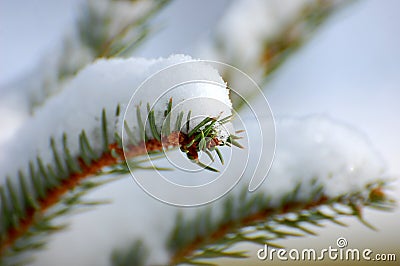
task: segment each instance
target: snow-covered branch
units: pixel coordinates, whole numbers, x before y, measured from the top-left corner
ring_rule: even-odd
[[[172,147],[180,147],[182,151],[187,151],[189,159],[207,169],[215,170],[201,163],[196,154],[208,150],[213,150],[228,143],[235,144],[230,138],[230,132],[221,128],[222,124],[228,125],[231,117],[231,106],[228,89],[216,69],[202,62],[195,65],[190,64],[196,61],[187,56],[177,55],[165,59],[114,59],[98,61],[83,70],[68,84],[67,88],[54,96],[27,121],[4,152],[4,157],[1,176],[5,188],[1,187],[2,209],[1,231],[3,235],[1,247],[2,253],[15,243],[19,249],[33,247],[26,238],[22,243],[17,242],[18,238],[29,237],[28,230],[43,231],[42,222],[50,223],[53,218],[71,209],[75,203],[81,205],[80,197],[89,189],[99,185],[93,181],[84,182],[88,177],[116,173],[128,173],[125,159],[156,152]],[[172,74],[162,75],[151,80],[150,86],[143,90],[138,86],[149,77],[166,68],[175,65],[180,67]],[[164,90],[176,84],[181,85],[176,89]],[[54,206],[65,211],[54,213]],[[204,82],[183,84],[187,80]],[[128,136],[122,141],[122,131]],[[11,178],[4,180],[5,175],[10,174]],[[134,168],[141,168],[134,161]],[[128,103],[133,107],[129,110]]]
[[[278,68],[291,54],[299,48],[311,37],[315,30],[335,12],[352,1],[334,0],[296,0],[290,1],[268,0],[237,0],[232,3],[212,33],[211,40],[199,47],[202,58],[211,58],[227,63],[244,70],[259,84],[263,84],[274,70]],[[254,92],[250,91],[243,87],[240,79],[232,73],[222,73],[223,78],[227,81],[229,85],[240,93],[248,100],[254,96]],[[234,108],[242,104],[242,100],[232,96]]]

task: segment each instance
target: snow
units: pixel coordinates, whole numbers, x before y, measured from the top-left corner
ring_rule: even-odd
[[[288,42],[292,38],[299,36],[309,36],[310,30],[302,22],[308,20],[301,17],[303,11],[310,7],[316,9],[318,5],[327,6],[339,5],[342,0],[335,0],[322,2],[315,0],[294,0],[290,1],[270,0],[237,0],[232,2],[228,9],[217,24],[211,35],[212,38],[205,39],[199,46],[197,54],[202,58],[217,60],[223,62],[230,64],[242,70],[258,83],[262,84],[264,80],[266,67],[262,62],[267,50],[267,45],[270,40],[274,40],[281,35],[288,39],[281,42]],[[223,78],[227,77],[227,82],[240,93],[245,97],[252,96],[252,91],[245,90],[241,80],[231,73],[224,73]],[[293,27],[289,33],[285,33],[287,26],[294,22],[298,23],[294,29]]]
[[[382,159],[365,136],[354,128],[321,115],[315,115],[302,118],[284,118],[277,120],[277,147],[274,162],[269,175],[261,188],[267,194],[276,195],[277,200],[288,192],[292,191],[299,182],[306,184],[299,198],[305,199],[309,196],[307,186],[316,177],[317,183],[324,187],[324,193],[329,197],[334,197],[348,193],[362,190],[366,184],[383,178],[386,169]]]
[[[189,109],[191,111],[190,130],[206,117],[217,117],[221,114],[221,118],[231,115],[231,103],[229,97],[229,93],[224,82],[217,71],[213,69],[205,63],[193,62],[192,63],[180,64],[160,72],[148,79],[141,86],[135,93],[127,110],[124,119],[128,121],[133,121],[133,125],[137,125],[136,112],[136,107],[140,105],[143,122],[147,120],[146,102],[150,103],[151,107],[155,112],[156,124],[159,130],[163,127],[164,112],[167,108],[167,103],[171,97],[173,105],[170,117],[171,123],[171,128],[175,128],[175,122],[180,112],[184,112],[184,122]],[[119,121],[118,127],[122,127],[122,121]],[[150,133],[150,126],[147,122],[147,129]]]
[[[123,114],[131,96],[142,82],[153,74],[165,68],[179,63],[188,62],[192,63],[178,65],[175,71],[151,80],[150,87],[139,91],[132,105],[135,112],[135,106],[141,103],[143,119],[145,121],[146,103],[153,104],[158,97],[164,93],[164,89],[183,81],[195,79],[208,81],[214,83],[192,83],[180,86],[166,93],[157,103],[154,107],[157,123],[163,120],[162,115],[167,105],[169,98],[173,97],[173,103],[177,105],[176,111],[192,112],[192,117],[218,116],[222,112],[225,116],[230,115],[231,106],[228,92],[222,79],[216,70],[207,64],[199,62],[195,63],[190,56],[174,55],[167,58],[151,59],[151,60],[140,58],[99,60],[84,69],[59,93],[50,98],[43,107],[39,108],[32,117],[25,122],[13,139],[8,142],[2,150],[5,159],[1,161],[0,173],[1,179],[7,174],[14,175],[19,168],[25,171],[29,161],[35,159],[38,154],[45,163],[53,163],[49,145],[49,137],[54,137],[59,150],[62,146],[62,134],[66,133],[68,137],[69,148],[72,156],[77,156],[79,152],[79,144],[78,137],[82,130],[85,130],[95,150],[100,152],[102,145],[100,124],[102,108],[106,110],[108,121],[109,136],[122,127],[120,123],[115,129],[118,119],[114,116],[117,105],[122,105],[121,113]],[[126,119],[129,125],[137,125],[136,115],[132,112],[127,114]],[[202,97],[193,105],[192,97]],[[191,128],[197,125],[195,119],[191,123]],[[139,130],[134,132],[139,139]],[[174,128],[174,123],[170,126]]]
[[[23,98],[25,98],[22,92],[18,90],[14,90],[14,87],[11,86],[1,91],[0,104],[0,113],[2,114],[0,117],[0,123],[1,127],[0,134],[0,162],[5,158],[5,154],[2,151],[2,147],[11,140],[16,131],[17,132],[22,123],[28,116],[27,100]]]
[[[266,41],[271,38],[276,34],[302,10],[306,6],[311,3],[317,1],[311,0],[298,0],[290,1],[268,0],[238,0],[233,2],[219,22],[214,33],[216,40],[213,49],[215,49],[215,54],[220,57],[220,60],[230,62],[247,70],[247,65],[253,65],[260,60],[260,57],[264,50]]]
[[[277,135],[277,144],[276,157],[270,173],[263,185],[256,191],[272,197],[272,204],[278,205],[284,195],[294,189],[299,182],[303,183],[299,195],[299,200],[308,200],[311,189],[308,185],[312,179],[317,178],[317,184],[323,185],[325,194],[330,197],[361,190],[367,183],[382,177],[385,167],[380,157],[363,134],[344,124],[323,116],[316,115],[302,118],[290,117],[276,119]],[[48,249],[37,256],[37,260],[33,265],[108,265],[109,257],[112,249],[116,247],[122,247],[136,239],[142,239],[146,246],[150,248],[150,257],[147,265],[165,265],[168,260],[168,253],[165,247],[166,240],[174,225],[176,214],[180,211],[187,217],[194,217],[196,211],[212,206],[214,218],[219,216],[223,207],[223,199],[199,208],[178,208],[156,201],[138,188],[129,177],[104,187],[90,195],[91,198],[113,198],[113,205],[100,207],[95,210],[78,217],[74,217],[70,230],[57,235],[51,242]],[[248,185],[249,179],[247,175],[231,193],[237,194]],[[260,138],[251,128],[256,126],[255,121],[247,121],[249,138]],[[140,174],[146,175],[150,178],[154,174],[150,171],[144,171]],[[238,163],[233,161],[229,167],[234,167]]]

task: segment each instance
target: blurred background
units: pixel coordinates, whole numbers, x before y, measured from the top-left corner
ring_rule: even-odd
[[[396,0],[360,0],[339,11],[320,27],[312,38],[282,66],[264,86],[266,95],[273,111],[276,116],[287,115],[302,116],[310,114],[324,114],[348,124],[361,131],[370,139],[371,143],[387,164],[388,176],[398,177],[400,173],[400,119],[400,2]],[[23,1],[19,0],[0,0],[0,104],[4,103],[5,98],[16,87],[10,85],[32,72],[45,54],[56,46],[79,13],[81,0],[58,1],[44,0]],[[174,0],[154,18],[154,23],[162,27],[134,52],[134,56],[153,57],[167,56],[176,53],[183,53],[197,57],[205,55],[200,53],[201,45],[211,37],[218,22],[231,2],[227,1],[196,1]],[[339,236],[345,236],[352,248],[369,248],[377,252],[395,252],[400,260],[400,232],[398,228],[400,217],[398,208],[394,213],[367,211],[365,219],[380,230],[374,232],[353,219],[346,221],[351,226],[344,228],[329,224],[324,228],[316,228],[319,236],[286,240],[279,243],[290,248],[324,248],[334,244]],[[18,122],[18,106],[15,106],[15,112],[0,115],[12,117],[1,124],[3,135]],[[397,180],[393,194],[399,199],[400,185]],[[243,265],[240,261],[227,261],[228,264]],[[207,59],[217,59],[210,55]],[[261,265],[267,262],[257,262]]]

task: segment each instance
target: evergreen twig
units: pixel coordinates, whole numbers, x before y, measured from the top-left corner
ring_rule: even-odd
[[[356,217],[360,220],[364,221],[361,214],[361,207],[378,208],[382,207],[386,210],[392,210],[395,206],[395,201],[386,195],[383,190],[386,186],[385,182],[378,181],[371,184],[366,185],[364,190],[331,198],[327,197],[319,187],[312,184],[309,184],[314,187],[309,200],[305,200],[299,197],[300,184],[285,197],[283,197],[279,205],[273,204],[271,200],[261,192],[253,193],[250,197],[245,189],[237,197],[225,197],[224,212],[220,215],[220,219],[211,219],[210,209],[200,212],[193,220],[184,220],[181,214],[176,217],[175,227],[171,232],[167,245],[172,255],[169,265],[214,265],[210,259],[226,257],[233,258],[247,258],[246,251],[235,251],[232,246],[241,242],[248,242],[260,245],[268,244],[270,246],[282,248],[274,241],[289,237],[296,237],[315,234],[311,227],[320,226],[320,222],[329,221],[345,227],[345,225],[337,219],[344,216]],[[324,207],[330,208],[331,212],[325,212]],[[354,203],[357,207],[353,207]]]
[[[44,247],[44,241],[43,236],[60,230],[66,226],[58,226],[53,223],[54,218],[64,215],[77,208],[100,204],[102,202],[88,202],[82,199],[88,191],[115,179],[114,178],[102,179],[101,176],[111,174],[122,174],[130,172],[124,160],[146,154],[162,152],[163,146],[168,148],[179,147],[189,154],[190,160],[200,152],[199,142],[192,142],[189,149],[186,146],[188,142],[200,135],[204,137],[203,131],[197,126],[189,139],[185,132],[174,131],[160,138],[161,133],[155,124],[154,110],[148,109],[148,116],[152,135],[146,132],[145,125],[141,119],[140,106],[137,107],[138,129],[141,136],[141,141],[135,140],[129,125],[124,121],[124,128],[129,140],[124,154],[121,137],[117,131],[110,135],[108,128],[110,123],[104,108],[101,113],[100,129],[103,142],[103,147],[101,151],[95,151],[85,131],[82,131],[78,138],[80,154],[76,158],[72,156],[68,147],[68,138],[66,134],[62,135],[62,150],[58,149],[54,138],[49,139],[55,165],[45,165],[39,156],[36,163],[30,161],[28,178],[20,170],[18,189],[8,178],[5,186],[0,186],[0,196],[1,200],[0,213],[0,262],[5,261],[13,263],[21,258],[21,252]],[[217,139],[215,131],[209,128],[214,126],[207,124],[210,119],[206,118],[206,122],[202,121],[201,125],[207,129],[208,136],[214,139],[210,146],[224,146],[225,144]],[[143,161],[135,160],[129,163],[132,169],[150,169],[142,165]],[[172,108],[172,98],[166,110],[166,118],[170,116]],[[181,122],[182,114],[177,117],[176,123]],[[32,187],[28,188],[28,181],[32,180]],[[208,166],[204,165],[205,169],[216,170]],[[200,161],[194,160],[197,164],[204,166]]]

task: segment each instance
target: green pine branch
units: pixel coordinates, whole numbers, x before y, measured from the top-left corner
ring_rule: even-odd
[[[198,161],[198,153],[215,151],[217,146],[224,146],[229,143],[218,140],[214,126],[229,121],[230,117],[220,119],[207,117],[191,130],[186,132],[179,131],[180,127],[175,127],[173,132],[170,116],[172,105],[172,98],[165,112],[163,133],[155,123],[154,111],[149,108],[147,116],[151,131],[146,130],[144,121],[141,120],[140,106],[137,107],[138,125],[132,127],[125,121],[124,128],[127,135],[129,144],[125,147],[128,158],[125,158],[121,136],[117,130],[110,134],[109,127],[116,126],[108,118],[109,114],[103,109],[101,113],[99,132],[102,137],[103,148],[99,150],[94,149],[90,139],[84,129],[78,137],[80,152],[77,156],[72,156],[68,147],[69,136],[62,134],[62,149],[58,148],[54,139],[50,139],[51,152],[53,156],[54,164],[45,164],[40,157],[33,161],[29,162],[29,173],[19,171],[18,182],[13,182],[8,177],[6,184],[0,187],[1,204],[0,209],[0,262],[9,265],[24,262],[27,254],[34,250],[42,248],[46,242],[46,236],[64,229],[66,225],[55,220],[78,209],[83,209],[105,203],[101,201],[85,201],[84,196],[93,189],[119,178],[120,174],[128,174],[130,169],[155,169],[144,165],[148,159],[140,159],[140,155],[161,153],[164,144],[168,147],[178,147],[187,154],[191,161],[209,170],[218,171]],[[120,108],[118,105],[113,116],[115,122],[120,113]],[[180,125],[184,114],[180,113],[174,125]],[[138,130],[141,137],[136,139],[134,130]],[[129,169],[125,160],[129,160]],[[150,159],[158,158],[153,155]],[[188,125],[190,120],[184,122]]]
[[[381,180],[374,183],[366,185],[363,191],[359,191],[330,198],[325,195],[323,187],[319,186],[314,182],[310,184],[298,184],[295,189],[283,197],[278,205],[272,202],[270,197],[260,192],[250,194],[244,189],[240,195],[231,197],[225,197],[223,211],[217,219],[211,217],[211,209],[201,211],[192,219],[185,219],[181,214],[177,216],[175,226],[170,235],[167,245],[172,257],[169,265],[218,265],[213,263],[213,259],[226,257],[242,259],[248,257],[248,251],[234,249],[237,243],[247,242],[263,246],[267,244],[274,247],[283,248],[275,242],[283,238],[315,235],[313,227],[321,225],[326,222],[332,222],[341,226],[347,226],[339,219],[346,216],[355,217],[368,227],[374,228],[365,221],[362,215],[362,208],[371,208],[388,211],[395,207],[395,201],[386,195],[383,189],[388,185]],[[300,197],[301,186],[312,186],[312,191],[308,200]]]

